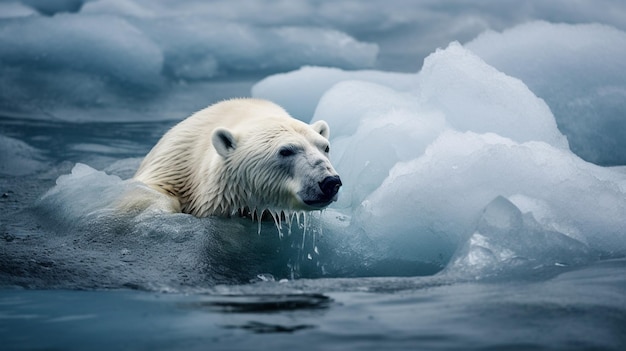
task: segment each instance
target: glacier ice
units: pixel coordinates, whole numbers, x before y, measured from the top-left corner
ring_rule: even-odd
[[[561,150],[541,142],[529,142],[520,144],[493,134],[460,133],[448,130],[431,144],[423,155],[413,160],[395,165],[382,185],[368,196],[356,213],[356,223],[383,241],[396,243],[405,256],[419,252],[423,255],[429,255],[431,241],[451,244],[455,247],[466,240],[473,232],[481,212],[495,197],[502,196],[515,203],[518,198],[521,212],[533,214],[545,230],[558,231],[605,253],[619,253],[626,249],[624,242],[625,225],[621,219],[626,210],[622,175],[586,162],[566,150]],[[588,210],[592,202],[595,209]]]
[[[424,69],[417,74],[405,74],[412,80],[413,90],[397,91],[391,87],[375,83],[351,80],[338,83],[328,90],[319,101],[313,120],[325,119],[332,127],[334,163],[344,179],[344,193],[349,194],[344,198],[340,197],[338,205],[355,206],[380,185],[394,164],[418,157],[444,131],[448,129],[481,133],[495,133],[519,142],[534,140],[543,141],[559,148],[567,148],[567,141],[557,128],[549,109],[542,100],[533,95],[519,80],[507,76],[489,66],[457,43],[453,43],[445,50],[437,51],[425,60]]]
[[[626,108],[626,32],[605,25],[595,24],[573,25],[542,22],[532,22],[500,32],[488,31],[466,44],[467,48],[478,55],[493,67],[509,75],[519,78],[538,96],[544,99],[550,107],[562,132],[567,136],[572,150],[584,159],[601,165],[622,165],[626,163],[626,119],[623,114]]]
[[[337,83],[348,80],[355,80],[381,84],[392,87],[396,90],[410,90],[414,84],[414,78],[410,75],[399,73],[370,70],[349,71],[334,67],[305,66],[297,70],[285,73],[272,75],[261,80],[252,87],[251,93],[253,97],[269,99],[284,107],[287,111],[295,117],[302,120],[310,120],[314,113],[319,100],[324,93]]]
[[[537,223],[533,215],[528,213],[524,214],[511,202],[504,197],[498,196],[485,207],[479,220],[475,231],[459,249],[446,268],[446,273],[461,276],[473,276],[477,278],[484,278],[505,273],[509,276],[521,272],[542,268],[570,266],[586,263],[593,257],[589,246],[560,232],[549,230]]]
[[[507,267],[518,267],[522,261],[541,265],[578,263],[601,256],[619,256],[625,253],[626,176],[619,169],[602,167],[583,160],[569,149],[568,140],[560,131],[548,105],[525,85],[523,81],[499,71],[459,43],[453,43],[446,48],[431,54],[418,74],[407,74],[401,82],[412,82],[400,88],[362,72],[338,82],[329,80],[322,75],[318,84],[330,86],[319,99],[313,119],[326,119],[331,126],[331,157],[344,182],[341,195],[332,209],[352,219],[345,232],[357,233],[366,242],[372,242],[390,258],[433,262],[453,260],[454,271],[479,276]],[[307,72],[297,71],[274,80],[283,84],[262,85],[263,94],[281,96],[287,85],[308,84],[314,79]],[[497,208],[504,208],[500,219],[515,218],[519,223],[514,227],[498,228],[491,216]],[[304,93],[301,100],[308,105],[319,93]],[[485,256],[482,261],[471,260],[481,255]]]
[[[520,142],[533,140],[546,142],[556,147],[567,148],[567,140],[558,129],[550,110],[543,100],[534,95],[523,82],[504,74],[487,64],[480,58],[457,43],[453,43],[444,50],[438,50],[425,59],[423,68],[418,74],[420,81],[419,98],[426,104],[432,104],[446,114],[446,119],[456,130],[480,132],[493,132]]]

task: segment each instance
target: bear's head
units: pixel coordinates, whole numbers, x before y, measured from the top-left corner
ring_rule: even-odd
[[[259,123],[252,123],[242,130],[235,131],[220,127],[215,129],[212,134],[212,143],[219,157],[223,171],[224,192],[232,196],[233,210],[261,213],[266,210],[276,214],[282,211],[321,210],[337,199],[338,191],[342,184],[339,176],[329,160],[329,125],[321,120],[310,125],[294,119],[269,118]]]

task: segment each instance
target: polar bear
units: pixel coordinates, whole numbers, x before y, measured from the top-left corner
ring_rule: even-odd
[[[267,211],[273,216],[294,211],[321,210],[337,199],[338,192],[342,184],[339,176],[329,160],[329,125],[322,120],[309,125],[293,118],[281,107],[269,101],[258,99],[245,98],[228,100],[217,103],[192,115],[175,126],[165,134],[143,160],[134,177],[149,187],[169,197],[171,210],[191,214],[198,217],[215,216],[229,217],[235,215],[258,217]]]

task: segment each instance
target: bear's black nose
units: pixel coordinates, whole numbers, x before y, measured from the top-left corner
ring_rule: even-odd
[[[328,176],[330,177],[326,177],[323,181],[319,183],[320,188],[326,197],[330,198],[334,197],[338,192],[340,187],[341,187],[342,183],[339,176]]]

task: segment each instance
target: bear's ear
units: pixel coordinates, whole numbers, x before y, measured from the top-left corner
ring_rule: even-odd
[[[213,131],[212,138],[212,143],[215,149],[219,155],[225,158],[229,156],[235,149],[237,146],[236,140],[232,133],[228,130],[224,128],[217,128]]]
[[[321,120],[310,125],[314,130],[328,140],[330,132],[328,124],[325,121]]]

